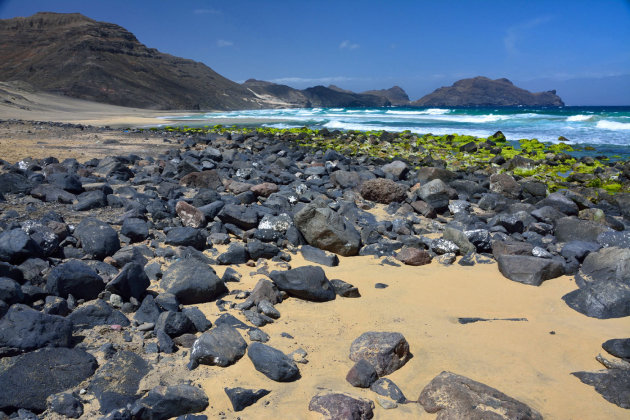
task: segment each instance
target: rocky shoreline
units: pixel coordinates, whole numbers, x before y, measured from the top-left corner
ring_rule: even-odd
[[[309,352],[299,346],[289,354],[278,349],[267,330],[297,314],[283,310],[291,300],[322,306],[334,300],[362,300],[363,285],[327,275],[347,259],[369,257],[394,270],[431,265],[465,267],[495,263],[504,278],[530,287],[561,276],[575,276],[576,289],[562,296],[567,306],[586,317],[603,320],[630,317],[630,238],[628,234],[630,166],[627,162],[571,155],[571,146],[522,141],[519,149],[507,143],[500,132],[484,140],[467,136],[418,136],[407,133],[371,133],[292,130],[173,127],[119,133],[122,138],[150,134],[164,139],[169,148],[161,153],[113,155],[81,162],[61,156],[0,163],[0,383],[7,384],[0,393],[0,417],[55,418],[58,414],[73,418],[196,418],[213,403],[199,383],[210,371],[244,363],[245,356],[267,380],[288,387],[304,379]],[[349,349],[335,349],[336,356],[356,363],[343,376],[353,387],[370,389],[369,398],[343,389],[314,390],[300,403],[305,417],[309,410],[329,418],[372,418],[375,410],[404,411],[411,403],[441,418],[472,418],[485,415],[487,406],[503,413],[501,418],[543,418],[536,408],[520,402],[526,395],[508,395],[458,373],[442,372],[407,399],[404,383],[395,383],[387,377],[406,366],[419,347],[390,325],[381,331],[366,331],[353,338]],[[597,359],[607,368],[600,372],[575,371],[575,376],[617,406],[630,409],[630,338],[610,337],[602,345],[608,354]],[[234,413],[259,407],[282,390],[228,386],[225,392]],[[199,307],[211,302],[222,315],[210,320]],[[488,318],[459,317],[459,324],[495,322]],[[248,290],[245,276],[257,280]],[[388,288],[386,277],[374,287]],[[300,331],[282,331],[291,338]]]

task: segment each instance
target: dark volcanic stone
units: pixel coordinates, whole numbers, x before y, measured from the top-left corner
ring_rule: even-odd
[[[173,263],[165,272],[160,284],[164,290],[175,295],[180,302],[184,304],[190,304],[201,303],[211,301],[219,297],[228,291],[225,285],[218,277],[211,267],[195,259],[183,259]]]
[[[168,354],[172,354],[176,351],[176,347],[174,342],[169,335],[163,329],[159,329],[155,328],[154,331],[157,341],[158,347],[160,352]],[[147,348],[145,343],[145,349]]]
[[[261,258],[266,259],[270,259],[276,256],[280,251],[280,250],[276,245],[268,243],[264,243],[256,239],[252,239],[247,242],[246,248],[250,259],[256,261]]]
[[[75,310],[66,318],[72,321],[74,330],[79,330],[91,328],[100,325],[115,325],[128,326],[130,323],[126,316],[121,312],[112,308],[104,301],[99,299],[85,303]]]
[[[614,281],[623,282],[630,278],[630,250],[624,248],[611,247],[604,248],[596,252],[589,253],[585,258],[576,279],[578,286],[582,287],[585,284],[600,281]]]
[[[22,304],[15,304],[9,308],[8,312],[0,320],[0,347],[12,349],[15,351],[28,351],[44,347],[70,347],[72,338],[72,322],[60,316],[44,314]]]
[[[394,382],[387,378],[380,378],[369,387],[372,391],[380,395],[385,396],[399,403],[405,403],[407,400],[403,393],[400,389]]]
[[[421,186],[417,191],[417,196],[437,211],[440,212],[448,207],[449,201],[448,186],[441,179],[434,179]]]
[[[243,245],[238,243],[234,243],[229,246],[227,251],[219,255],[217,259],[217,262],[222,265],[241,264],[246,263],[250,258],[247,248]]]
[[[608,369],[601,372],[574,372],[573,375],[579,378],[585,384],[593,386],[597,392],[601,394],[606,400],[618,406],[626,409],[630,409],[630,370],[626,369]]]
[[[199,250],[205,249],[206,244],[206,240],[199,230],[191,227],[176,227],[169,230],[166,236],[165,243],[170,245],[181,246],[191,246]]]
[[[331,279],[330,282],[334,288],[335,292],[338,296],[349,298],[356,298],[361,297],[360,293],[357,287],[342,280],[338,279]]]
[[[19,303],[23,300],[24,296],[20,287],[20,284],[13,279],[4,277],[0,277],[0,301],[2,301],[6,304],[11,305],[17,303]]]
[[[285,291],[291,295],[302,299],[320,302],[335,300],[335,292],[333,287],[330,283],[321,267],[315,266],[306,266],[286,271],[272,271],[269,276],[279,289]]]
[[[148,294],[143,300],[140,306],[136,312],[134,318],[139,324],[146,323],[151,323],[155,324],[161,312],[152,295]]]
[[[491,192],[504,195],[504,196],[512,198],[517,198],[520,196],[522,189],[520,185],[516,182],[512,176],[506,173],[502,173],[498,174],[495,174],[490,177],[490,183],[489,188]]]
[[[49,398],[47,403],[49,411],[71,418],[79,418],[83,413],[83,404],[77,395],[69,392],[55,394]]]
[[[341,419],[364,420],[372,419],[374,415],[373,413],[374,405],[373,401],[366,399],[353,397],[347,394],[337,393],[328,393],[330,394],[317,395],[312,398],[309,404],[309,410],[321,413],[326,419]]]
[[[217,321],[217,326],[211,330],[203,333],[193,344],[190,354],[190,361],[188,365],[189,369],[195,369],[199,364],[214,365],[225,367],[234,363],[244,355],[247,347],[247,344],[238,331],[233,327],[226,325],[222,325]]]
[[[294,361],[279,350],[258,342],[253,342],[249,347],[247,352],[249,357],[257,370],[262,373],[270,379],[279,382],[290,382],[299,379],[299,370]]]
[[[353,341],[350,348],[350,359],[356,362],[363,359],[369,362],[376,370],[380,377],[392,373],[404,365],[411,357],[408,343],[402,334],[394,332],[366,332]]]
[[[616,281],[608,280],[602,280],[595,282],[586,284],[582,287],[563,296],[562,299],[573,309],[585,315],[596,318],[602,319],[617,318],[630,316],[630,285]]]
[[[542,208],[540,207],[548,206],[552,207],[564,214],[569,216],[574,215],[578,215],[579,209],[576,203],[564,195],[560,193],[553,193],[548,196],[542,200],[537,203],[537,207]]]
[[[304,245],[299,249],[304,259],[308,261],[331,267],[336,266],[340,263],[337,255],[325,251],[318,248],[313,247],[309,245]]]
[[[353,386],[363,388],[367,388],[378,379],[378,375],[376,371],[372,365],[364,359],[360,359],[350,370],[346,376],[346,380]]]
[[[582,241],[596,242],[599,235],[605,232],[612,231],[611,229],[604,225],[596,222],[567,217],[556,220],[555,235],[559,242]]]
[[[430,264],[432,259],[430,254],[426,250],[410,247],[404,246],[396,255],[396,259],[402,262],[407,265],[415,266],[419,266],[423,265]]]
[[[545,280],[556,278],[564,274],[564,268],[562,263],[556,260],[522,255],[502,255],[497,258],[499,270],[506,278],[518,282],[530,285],[538,286]]]
[[[102,259],[113,254],[120,249],[120,242],[116,231],[106,223],[94,218],[89,217],[82,220],[76,228],[74,234],[81,241],[81,245],[84,251],[98,259]]]
[[[384,204],[403,201],[406,197],[406,188],[401,184],[399,184],[389,179],[380,178],[364,181],[360,188],[360,193],[362,197],[368,200]]]
[[[271,391],[263,389],[255,390],[238,387],[234,388],[228,388],[224,388],[225,392],[229,398],[235,412],[238,412],[256,403],[260,399],[269,394]]]
[[[4,261],[13,264],[18,264],[27,259],[33,257],[38,257],[42,255],[42,249],[21,229],[13,229],[11,230],[5,231],[0,234],[0,261]]]
[[[64,391],[77,385],[92,375],[98,366],[97,362],[93,356],[80,349],[54,348],[48,348],[13,357],[0,358],[0,383],[2,387],[0,394],[0,410],[14,410],[18,408],[24,408],[38,413],[46,410],[46,399],[50,396]]]
[[[612,355],[623,359],[630,360],[630,338],[626,338],[624,339],[612,339],[607,341],[602,344],[602,348]]]
[[[137,218],[132,218],[130,217],[125,219],[121,228],[121,233],[131,239],[132,242],[137,242],[144,241],[149,235],[149,228],[147,222],[141,219]]]
[[[489,386],[462,376],[448,372],[443,372],[437,376],[424,388],[419,397],[418,401],[428,413],[438,413],[437,419],[483,419],[488,418],[488,407],[492,407],[492,413],[502,413],[493,417],[505,419],[517,419],[542,420],[542,416],[537,412],[526,405]]]
[[[158,386],[150,390],[148,394],[134,403],[131,410],[134,419],[141,420],[166,420],[170,418],[187,414],[199,412],[204,410],[208,407],[209,403],[208,397],[203,390],[195,386],[187,384],[178,384],[180,385],[162,386]]]
[[[193,325],[189,318],[183,312],[176,312],[168,311],[161,313],[155,325],[155,330],[162,330],[171,337],[176,337],[192,331]]]
[[[207,330],[212,326],[211,322],[207,319],[201,310],[193,306],[183,308],[182,312],[192,323],[195,328],[198,332],[203,332]]]
[[[106,289],[121,296],[124,300],[128,300],[132,297],[139,300],[142,299],[145,294],[147,289],[150,285],[150,281],[144,270],[143,266],[134,262],[130,262],[124,266],[120,273],[112,280],[107,284]]]
[[[253,208],[244,205],[226,204],[221,211],[218,216],[223,223],[228,223],[233,224],[244,230],[249,230],[258,226],[258,216],[256,212]]]
[[[116,353],[106,364],[99,368],[87,388],[98,400],[100,404],[100,412],[104,414],[132,403],[140,396],[138,388],[141,380],[149,371],[149,367],[143,358],[134,353],[129,351],[121,350]]]
[[[85,211],[93,209],[100,208],[107,206],[108,202],[106,194],[102,191],[98,190],[93,190],[80,194],[77,198],[78,202],[72,207],[76,211]]]
[[[191,172],[184,176],[180,180],[180,185],[197,188],[201,188],[216,189],[223,185],[219,173],[215,170],[206,170],[208,171],[196,172]]]
[[[97,298],[99,293],[103,291],[105,287],[103,280],[92,268],[82,261],[76,260],[71,260],[54,267],[47,276],[46,285],[46,292],[65,298],[71,294],[77,299],[91,300]]]
[[[319,207],[313,203],[305,206],[294,215],[294,222],[296,226],[310,245],[345,256],[352,256],[358,253],[361,241],[360,234],[348,220],[328,207]]]
[[[590,253],[598,251],[601,247],[598,243],[594,242],[578,241],[571,241],[564,245],[561,251],[561,255],[566,259],[574,258],[579,261],[583,261],[586,256]]]
[[[32,187],[31,183],[26,177],[22,175],[17,173],[10,172],[6,173],[0,174],[0,193],[10,193],[14,194],[23,193],[28,193]]]
[[[528,242],[506,241],[493,241],[492,244],[492,248],[493,256],[497,259],[503,255],[516,255],[531,256],[534,246]]]

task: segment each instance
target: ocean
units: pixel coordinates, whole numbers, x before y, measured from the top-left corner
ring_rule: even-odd
[[[573,107],[551,108],[542,107],[484,108],[414,108],[398,107],[376,108],[327,108],[251,110],[194,114],[176,118],[185,126],[215,125],[217,119],[228,120],[238,126],[254,125],[279,128],[307,127],[315,129],[326,128],[330,130],[383,130],[397,132],[408,130],[414,133],[452,134],[456,133],[486,138],[500,129],[508,140],[530,139],[535,138],[544,142],[558,142],[560,136],[564,136],[569,144],[580,146],[593,146],[605,154],[620,154],[627,155],[630,151],[630,106],[624,107]]]

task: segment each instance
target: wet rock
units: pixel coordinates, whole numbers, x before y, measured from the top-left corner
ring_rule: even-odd
[[[387,378],[379,378],[370,386],[370,390],[371,390],[379,395],[387,397],[399,403],[404,403],[408,401],[400,389],[394,382]]]
[[[108,256],[110,256],[120,249],[120,242],[116,232],[109,224],[91,217],[82,220],[76,228],[74,234],[81,242],[81,246],[85,252],[92,255],[96,258],[101,260]]]
[[[98,370],[88,385],[87,390],[95,396],[100,404],[100,412],[104,414],[132,403],[140,397],[139,385],[141,380],[149,371],[149,367],[142,357],[130,351],[120,350],[102,366]]]
[[[202,303],[214,300],[228,292],[227,288],[211,267],[195,259],[182,259],[171,264],[164,274],[160,284],[165,291],[176,296],[179,301],[184,304],[191,304]]]
[[[0,392],[0,410],[6,410],[10,411],[20,408],[27,409],[39,413],[46,409],[46,401],[49,396],[65,391],[77,385],[92,375],[98,366],[94,357],[81,349],[55,348],[46,348],[22,355],[11,357],[0,358],[0,382],[2,386],[2,392]]]
[[[83,414],[83,405],[79,397],[74,393],[66,392],[62,393],[56,394],[48,398],[47,404],[48,406],[48,410],[66,417],[73,418],[80,418]]]
[[[418,266],[429,264],[431,263],[431,256],[426,250],[410,247],[404,246],[396,255],[396,259],[402,262],[407,265]]]
[[[112,308],[104,300],[98,299],[93,301],[87,302],[76,309],[66,318],[72,322],[74,331],[92,328],[99,325],[120,325],[124,327],[130,325],[128,318],[121,312]]]
[[[476,419],[487,418],[490,406],[494,417],[498,419],[523,419],[542,420],[542,416],[537,412],[526,405],[512,398],[493,388],[465,377],[448,372],[443,372],[437,376],[424,388],[419,397],[418,401],[428,413],[438,413],[437,419]]]
[[[331,267],[339,265],[339,259],[335,254],[313,247],[309,245],[304,245],[299,249],[304,259],[308,261]]]
[[[194,343],[191,349],[190,356],[189,369],[195,369],[199,364],[214,365],[225,367],[234,363],[244,355],[248,345],[236,329],[227,325],[222,325],[217,321],[217,326],[211,330],[203,333]]]
[[[406,197],[406,188],[403,186],[389,179],[382,178],[378,178],[365,181],[361,184],[360,193],[364,199],[384,204],[388,204],[394,202],[402,202]]]
[[[564,267],[559,261],[552,259],[540,258],[532,256],[518,255],[500,255],[497,259],[499,270],[505,277],[511,280],[530,285],[538,286],[545,280],[556,278],[564,274]]]
[[[44,314],[25,305],[19,304],[15,304],[9,308],[7,312],[0,320],[0,348],[8,349],[12,352],[20,352],[33,350],[44,347],[70,347],[72,339],[72,322],[67,319],[60,316]]]
[[[205,392],[201,389],[195,386],[187,384],[177,384],[179,385],[164,386],[160,385],[150,390],[147,395],[136,401],[132,407],[131,412],[134,419],[143,420],[166,420],[170,418],[187,414],[200,412],[206,409],[209,405],[209,401]]]
[[[270,393],[271,391],[263,389],[259,389],[257,390],[241,388],[242,387],[229,388],[225,387],[224,390],[230,400],[230,401],[235,412],[241,411],[250,406],[254,404],[259,400]]]
[[[361,359],[355,363],[346,376],[346,380],[353,386],[363,388],[367,388],[378,379],[378,375],[376,371],[372,365],[364,359]]]
[[[325,207],[319,207],[313,204],[310,204],[303,207],[294,217],[294,221],[296,226],[309,244],[318,248],[336,253],[345,256],[349,256],[356,255],[359,250],[361,239],[359,233],[346,218],[336,213],[332,209]]]
[[[286,271],[274,271],[270,273],[270,277],[278,289],[285,291],[291,295],[302,299],[320,302],[335,300],[335,292],[333,288],[321,267],[313,266],[306,266]]]
[[[564,295],[562,298],[571,308],[587,316],[602,319],[617,318],[630,316],[630,285],[616,281],[610,280],[601,280],[599,281],[585,284],[581,288]]]
[[[274,348],[258,342],[254,342],[249,347],[247,353],[255,368],[270,379],[279,382],[290,382],[299,379],[299,370],[293,360],[280,351]]]
[[[411,358],[411,354],[409,350],[409,345],[402,334],[394,332],[366,332],[353,341],[350,348],[350,359],[357,362],[363,358],[372,365],[380,376],[382,376],[392,373],[401,367]]]
[[[170,229],[167,233],[165,241],[166,244],[177,246],[190,246],[199,250],[204,250],[206,245],[206,239],[199,230],[192,227],[176,227]]]
[[[43,252],[39,246],[21,229],[13,229],[0,233],[0,261],[4,261],[13,264],[18,264],[27,259],[33,257],[37,257],[41,256]]]
[[[620,369],[608,369],[600,372],[574,372],[572,374],[581,380],[585,384],[593,386],[597,392],[601,394],[606,400],[622,408],[630,409],[630,370]]]
[[[327,419],[344,419],[363,420],[372,419],[374,415],[373,413],[374,405],[373,401],[366,399],[354,397],[350,395],[341,393],[331,393],[327,394],[317,395],[311,399],[308,410],[320,413]]]
[[[147,288],[150,286],[150,281],[144,270],[143,266],[134,262],[130,262],[124,266],[120,273],[112,280],[107,285],[105,289],[121,296],[126,302],[132,297],[139,300],[143,298],[146,293]]]

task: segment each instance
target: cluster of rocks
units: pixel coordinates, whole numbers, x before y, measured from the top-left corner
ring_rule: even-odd
[[[141,389],[140,380],[178,354],[187,357],[189,370],[201,365],[230,366],[246,354],[257,370],[273,381],[284,382],[301,378],[297,363],[306,361],[304,350],[288,355],[264,343],[270,339],[262,328],[280,317],[278,306],[287,296],[315,302],[361,297],[357,288],[341,279],[329,280],[321,266],[289,267],[293,253],[300,252],[305,259],[324,266],[338,265],[340,256],[371,255],[382,259],[383,264],[421,266],[435,259],[446,266],[455,262],[466,266],[497,261],[500,272],[510,280],[534,286],[560,275],[575,275],[579,289],[563,297],[570,307],[586,315],[599,318],[630,316],[630,239],[625,231],[628,196],[601,197],[596,204],[570,189],[550,194],[544,184],[511,176],[490,165],[486,171],[452,172],[441,161],[427,160],[428,165],[415,169],[400,161],[388,162],[366,157],[351,159],[332,150],[314,150],[276,139],[238,133],[193,135],[167,134],[175,137],[180,146],[157,158],[128,155],[79,162],[73,159],[26,159],[14,164],[2,161],[0,181],[0,383],[9,384],[0,391],[0,410],[10,413],[26,410],[46,416],[54,412],[78,418],[85,401],[97,401],[99,413],[107,418],[166,418],[201,411],[209,404],[204,392],[185,381]],[[380,341],[368,333],[351,352],[356,365],[347,376],[352,385],[374,387],[401,404],[394,384],[381,377],[403,365],[408,357],[408,344],[396,334],[386,337],[399,340],[382,359],[378,352],[361,354],[360,347],[380,346]],[[512,399],[458,375],[444,373],[433,381],[433,390],[422,393],[420,401],[427,410],[439,411],[443,392],[472,393],[467,402],[494,396],[512,408]],[[220,279],[211,265],[248,264],[266,276],[250,292],[227,286],[239,282],[238,272],[228,267]],[[235,410],[241,410],[269,393],[266,389],[225,388]],[[224,314],[211,323],[195,305],[213,301]],[[317,398],[310,408],[346,403],[347,397]],[[384,205],[388,220],[378,220],[370,211],[378,203]],[[238,305],[223,298],[230,293],[244,300]],[[606,377],[606,381],[627,380],[624,374]],[[242,322],[228,312],[238,311],[249,323]],[[369,410],[363,403],[360,414],[367,419]],[[216,251],[218,245],[229,245],[224,253]],[[267,264],[274,264],[279,270],[269,272]]]

